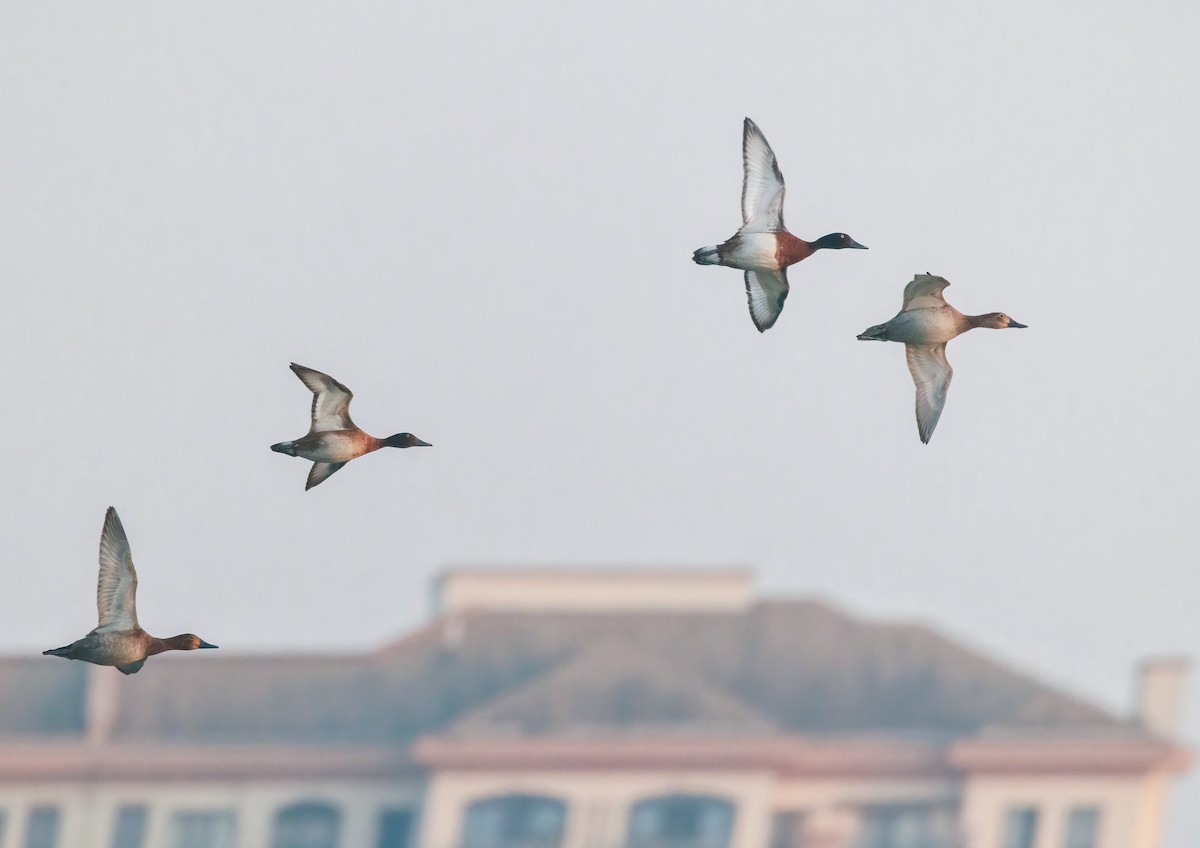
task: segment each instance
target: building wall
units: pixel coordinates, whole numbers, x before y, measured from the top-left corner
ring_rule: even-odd
[[[568,808],[563,848],[610,848],[624,844],[630,811],[635,803],[653,797],[682,793],[712,795],[731,801],[736,807],[732,848],[765,848],[769,844],[775,776],[765,771],[707,772],[701,773],[681,771],[635,772],[606,771],[522,773],[450,771],[436,774],[430,782],[422,822],[420,848],[453,848],[460,844],[462,820],[469,805],[476,800],[515,793],[545,795],[562,800]]]
[[[149,813],[146,848],[168,847],[171,818],[176,812],[228,810],[235,815],[238,848],[267,848],[275,815],[285,807],[302,802],[319,802],[335,806],[341,813],[341,845],[347,848],[374,848],[380,814],[384,809],[411,808],[419,811],[423,790],[419,783],[328,781],[242,781],[197,783],[181,781],[167,783],[59,781],[24,785],[0,784],[0,809],[6,814],[7,824],[0,848],[21,848],[29,810],[42,804],[60,808],[59,848],[110,848],[117,811],[122,805],[146,805]]]
[[[186,811],[227,810],[236,816],[238,848],[268,848],[273,820],[281,809],[303,801],[329,804],[341,811],[341,848],[374,848],[380,814],[384,809],[407,808],[416,810],[420,848],[457,848],[466,809],[474,800],[517,793],[544,795],[560,799],[568,807],[564,848],[612,848],[623,843],[633,805],[648,798],[674,794],[714,795],[736,805],[732,848],[768,848],[776,812],[801,812],[811,845],[853,847],[862,805],[897,803],[943,804],[959,808],[967,848],[1004,848],[1004,820],[1011,807],[1032,806],[1040,812],[1035,848],[1063,848],[1067,815],[1074,806],[1096,806],[1101,812],[1098,848],[1159,848],[1170,774],[1115,776],[971,776],[963,785],[954,778],[788,777],[765,771],[483,771],[449,770],[434,773],[427,787],[414,778],[404,782],[339,780],[195,782],[108,782],[64,781],[0,784],[0,808],[8,821],[0,848],[21,848],[29,809],[39,805],[57,806],[61,812],[59,848],[109,848],[117,811],[123,805],[146,805],[149,812],[146,848],[166,848],[173,814]]]
[[[957,809],[960,802],[961,784],[957,778],[949,775],[941,778],[872,777],[868,776],[833,778],[795,777],[781,779],[775,787],[770,806],[773,812],[794,812],[802,814],[805,822],[804,832],[808,843],[820,845],[852,846],[860,828],[861,809],[865,806],[892,804],[916,804],[939,805]]]
[[[1098,842],[1096,848],[1156,848],[1160,845],[1166,793],[1169,781],[1162,775],[1137,775],[1102,777],[1075,776],[976,775],[966,782],[961,817],[970,848],[1004,848],[1004,826],[1008,810],[1019,807],[1032,807],[1038,811],[1037,835],[1033,848],[1063,848],[1068,816],[1072,808],[1094,806],[1100,810]]]
[[[460,843],[462,823],[468,806],[476,800],[508,794],[542,794],[563,801],[568,809],[564,848],[606,848],[622,844],[633,805],[646,798],[677,793],[714,795],[731,801],[737,808],[732,848],[767,848],[776,812],[797,812],[803,815],[808,844],[852,848],[859,832],[861,810],[869,805],[924,804],[957,810],[965,848],[1004,848],[1004,820],[1010,808],[1030,806],[1038,810],[1039,820],[1034,848],[1064,848],[1068,813],[1075,807],[1096,807],[1101,815],[1097,848],[1159,848],[1164,798],[1170,781],[1166,775],[1101,777],[1063,775],[1039,776],[972,777],[964,784],[954,778],[779,778],[768,772],[691,773],[551,772],[546,773],[446,772],[435,776],[430,785],[423,817],[421,848],[454,848]]]

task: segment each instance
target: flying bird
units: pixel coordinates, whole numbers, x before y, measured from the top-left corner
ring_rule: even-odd
[[[976,316],[965,315],[945,302],[942,292],[950,283],[944,278],[926,273],[917,275],[905,287],[902,309],[895,317],[883,324],[872,326],[856,337],[860,340],[902,341],[906,347],[907,362],[916,387],[916,417],[921,441],[928,444],[942,412],[953,372],[946,357],[946,345],[949,340],[976,327],[999,329],[1027,327],[1003,313],[990,313]]]
[[[778,318],[789,291],[786,269],[822,249],[867,249],[844,232],[831,233],[811,242],[796,237],[785,228],[782,211],[785,191],[784,180],[773,152],[758,126],[748,117],[744,120],[743,155],[742,226],[735,235],[720,245],[698,248],[693,255],[693,260],[700,265],[722,265],[743,270],[750,314],[757,329],[762,332],[772,327]]]
[[[351,460],[384,447],[406,448],[416,446],[432,446],[409,433],[399,433],[384,439],[378,439],[359,429],[351,420],[348,410],[353,395],[344,385],[324,373],[293,363],[290,368],[313,394],[310,432],[302,438],[270,445],[273,451],[312,460],[313,464],[308,474],[305,490],[311,489],[325,480]]]
[[[139,626],[136,611],[136,592],[138,583],[127,536],[115,508],[108,507],[99,546],[99,569],[97,589],[98,626],[84,637],[69,645],[43,652],[43,654],[115,667],[126,675],[138,673],[149,656],[172,650],[214,649],[218,647],[193,634],[187,633],[164,639],[149,635]]]

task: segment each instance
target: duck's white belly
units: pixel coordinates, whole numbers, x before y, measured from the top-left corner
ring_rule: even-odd
[[[730,245],[732,249],[721,253],[722,264],[744,270],[778,270],[779,266],[777,255],[778,242],[775,233],[753,233],[735,237]]]

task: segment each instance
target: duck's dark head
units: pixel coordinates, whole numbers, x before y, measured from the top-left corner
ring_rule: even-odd
[[[383,440],[383,444],[390,447],[401,448],[405,448],[417,446],[432,446],[431,444],[423,441],[410,433],[399,433],[391,436]]]
[[[832,233],[824,236],[812,243],[813,249],[867,249],[867,247],[859,243],[846,233]]]
[[[164,640],[170,650],[215,649],[219,647],[209,643],[194,634],[181,634]]]
[[[1016,321],[1006,314],[997,312],[974,317],[973,322],[975,326],[995,329],[1016,328],[1027,328],[1027,326]]]

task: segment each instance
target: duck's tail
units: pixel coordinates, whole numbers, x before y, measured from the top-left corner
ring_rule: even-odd
[[[71,653],[72,645],[70,645],[61,647],[44,651],[43,650],[43,655],[48,655],[71,658]]]
[[[297,455],[293,441],[286,441],[271,445],[271,450],[277,452],[283,453],[293,457]]]
[[[874,340],[887,341],[887,324],[875,325],[865,330],[857,336],[857,340]]]
[[[719,248],[716,246],[707,246],[695,250],[692,257],[694,262],[701,265],[716,265],[720,264],[719,253]]]

